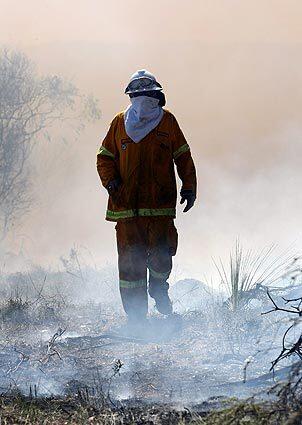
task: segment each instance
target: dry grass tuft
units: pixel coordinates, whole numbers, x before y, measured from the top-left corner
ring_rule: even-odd
[[[262,288],[270,287],[273,284],[291,275],[291,273],[296,271],[295,260],[290,252],[286,251],[279,254],[275,254],[276,248],[275,244],[256,253],[250,249],[245,252],[239,240],[236,240],[235,248],[231,251],[228,265],[223,264],[221,258],[218,262],[213,260],[220,277],[222,285],[226,287],[229,297],[226,304],[233,311],[246,307],[254,295],[256,295],[256,288],[260,293]]]

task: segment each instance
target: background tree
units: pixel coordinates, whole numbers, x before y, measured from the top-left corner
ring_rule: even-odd
[[[80,93],[74,84],[57,76],[49,76],[43,77],[39,76],[33,63],[23,54],[17,51],[1,50],[0,55],[0,240],[4,239],[12,225],[22,216],[28,212],[32,204],[33,200],[31,189],[31,165],[29,160],[38,137],[49,137],[48,130],[52,124],[61,121],[68,121],[73,124],[73,128],[77,131],[83,127],[83,121],[98,119],[100,114],[96,101],[92,95],[86,96]]]

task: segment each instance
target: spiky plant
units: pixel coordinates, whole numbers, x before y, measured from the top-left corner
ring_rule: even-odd
[[[276,254],[276,246],[272,245],[257,252],[250,249],[245,252],[238,238],[235,244],[235,248],[231,251],[227,267],[220,258],[219,261],[213,260],[221,279],[221,282],[227,289],[229,296],[227,304],[232,311],[236,311],[240,307],[245,307],[248,303],[253,295],[255,295],[255,290],[264,286],[267,287],[291,274],[294,270],[292,266],[294,265],[294,260],[293,256],[288,250],[282,253]]]

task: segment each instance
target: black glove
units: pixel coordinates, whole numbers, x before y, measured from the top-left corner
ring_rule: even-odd
[[[118,190],[121,184],[121,180],[120,177],[109,182],[107,186],[106,185],[107,192],[108,190],[109,195],[111,195],[115,194]]]
[[[196,196],[193,190],[181,190],[180,195],[181,195],[181,199],[180,204],[182,204],[186,201],[187,203],[183,211],[184,212],[186,212],[190,210],[193,206],[196,199]]]

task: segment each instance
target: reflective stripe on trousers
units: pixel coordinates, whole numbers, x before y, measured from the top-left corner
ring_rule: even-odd
[[[134,281],[129,281],[121,279],[119,281],[120,288],[126,288],[133,289],[146,286],[147,282],[146,278]]]

